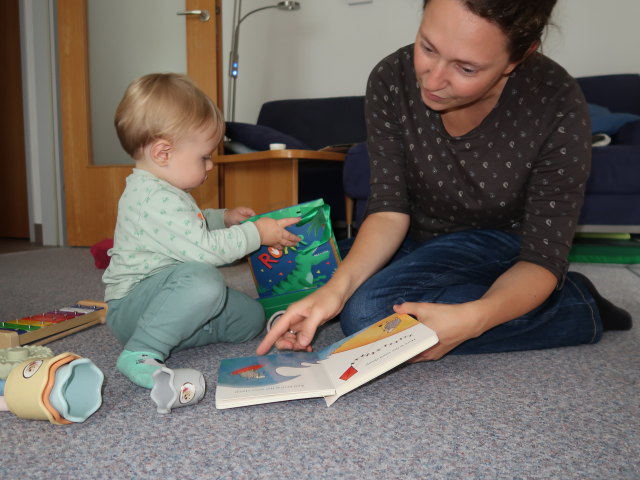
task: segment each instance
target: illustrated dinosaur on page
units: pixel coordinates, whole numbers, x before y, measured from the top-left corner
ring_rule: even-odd
[[[304,253],[298,253],[295,259],[296,266],[284,279],[273,286],[272,290],[274,294],[281,294],[294,291],[316,287],[322,285],[328,276],[314,274],[313,270],[315,266],[327,260],[330,256],[330,252],[326,251],[315,255],[316,248],[312,250]]]
[[[309,219],[305,219],[306,229],[306,234],[300,235],[303,239],[300,243],[303,247],[298,250],[295,259],[295,267],[283,280],[274,285],[272,290],[274,294],[280,294],[304,289],[315,288],[325,283],[327,276],[314,271],[314,267],[328,260],[331,252],[327,251],[316,253],[318,247],[326,243],[327,239],[321,234],[326,231],[326,221],[321,210],[319,210]],[[321,238],[315,240],[309,244],[303,238],[317,238],[320,234]]]

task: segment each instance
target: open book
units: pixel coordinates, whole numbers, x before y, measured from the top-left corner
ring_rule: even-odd
[[[293,352],[225,359],[221,361],[215,398],[216,408],[220,409],[307,398],[324,397],[327,405],[331,405],[341,396],[384,373],[436,344],[438,340],[436,333],[409,315],[394,314],[318,352]]]

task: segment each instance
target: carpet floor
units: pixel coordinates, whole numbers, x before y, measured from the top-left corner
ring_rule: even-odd
[[[327,409],[322,399],[310,399],[217,411],[214,400],[218,364],[222,358],[252,354],[259,339],[241,345],[219,344],[176,353],[166,362],[171,368],[190,367],[203,371],[208,390],[202,402],[160,416],[146,389],[134,386],[114,368],[121,347],[104,325],[95,327],[48,344],[55,354],[68,351],[90,358],[105,374],[102,407],[85,422],[59,427],[45,421],[23,420],[8,412],[1,412],[0,442],[6,454],[0,463],[0,478],[43,479],[175,479],[181,478],[235,479],[509,479],[640,479],[640,328],[640,265],[576,264],[571,267],[589,276],[603,294],[632,313],[637,326],[629,332],[607,332],[597,345],[514,353],[447,357],[440,361],[402,366],[348,394]],[[0,319],[7,320],[71,304],[80,299],[102,299],[103,286],[88,249],[58,248],[0,255]],[[231,286],[255,295],[246,264],[222,269]],[[322,348],[342,337],[338,324],[330,323],[320,331],[314,345]]]

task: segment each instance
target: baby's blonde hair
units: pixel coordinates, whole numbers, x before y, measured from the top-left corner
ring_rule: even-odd
[[[154,73],[138,78],[129,85],[116,111],[114,122],[118,137],[125,151],[135,159],[148,144],[161,138],[175,143],[191,133],[212,123],[215,127],[220,140],[224,133],[224,119],[222,113],[206,94],[193,83],[186,75],[173,73]]]

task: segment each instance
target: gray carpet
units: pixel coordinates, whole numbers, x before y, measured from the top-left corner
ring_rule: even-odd
[[[105,375],[102,407],[84,423],[65,426],[20,419],[8,412],[1,412],[0,442],[6,454],[0,463],[0,477],[30,479],[173,478],[273,479],[449,478],[480,479],[640,479],[640,382],[639,327],[629,332],[609,332],[598,345],[505,354],[445,357],[442,361],[403,366],[350,393],[328,409],[321,398],[216,411],[214,401],[217,368],[220,358],[252,354],[258,340],[241,345],[219,344],[174,354],[167,362],[170,367],[190,367],[202,370],[209,390],[201,403],[158,415],[147,390],[135,386],[115,370],[115,360],[121,348],[105,326],[99,326],[49,344],[56,354],[67,350],[92,359]],[[84,298],[102,299],[101,271],[95,269],[88,249],[49,249],[0,255],[0,318],[7,320],[69,304]],[[640,267],[577,264],[572,267],[588,275],[607,297],[631,311],[637,324],[640,317]],[[255,293],[245,264],[223,269],[232,286]],[[318,335],[316,346],[326,346],[341,337],[339,326],[331,323]]]

